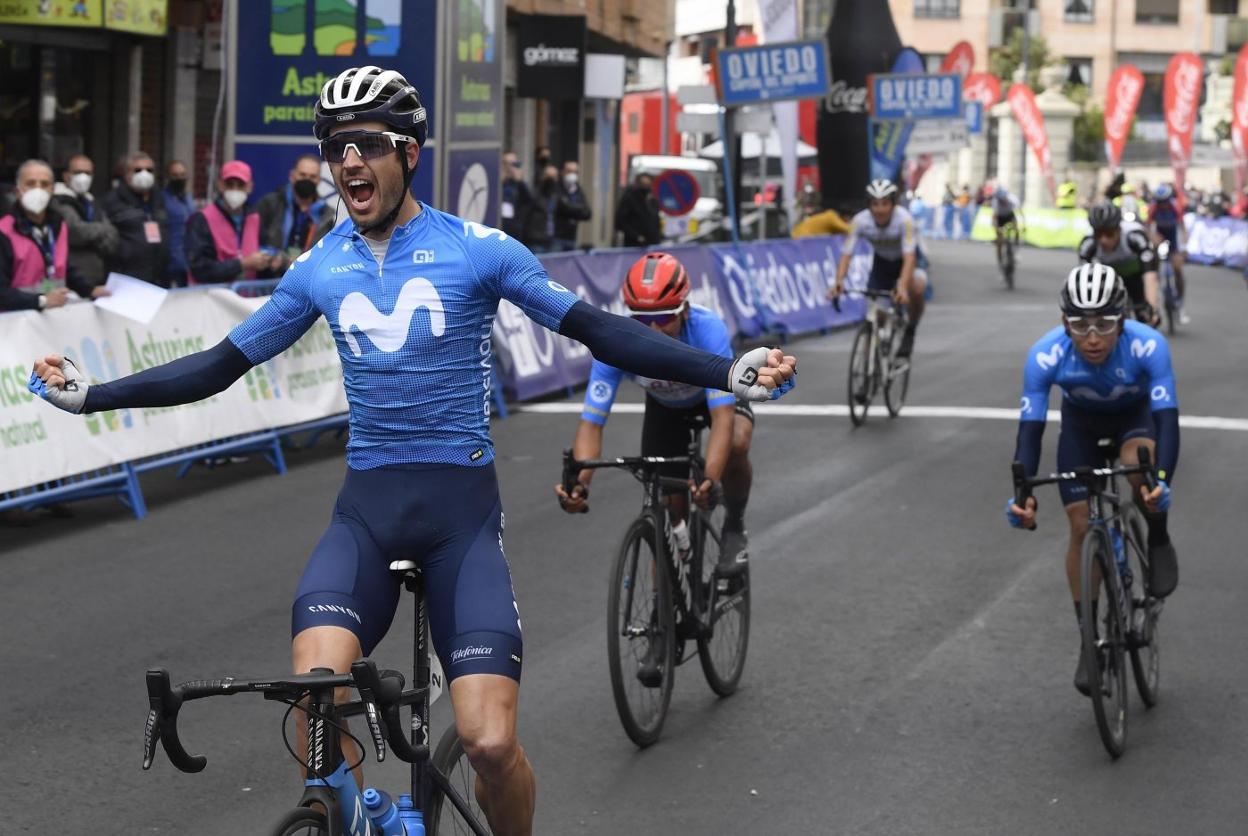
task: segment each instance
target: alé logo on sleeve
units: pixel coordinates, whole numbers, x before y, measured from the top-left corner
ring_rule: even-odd
[[[383,314],[367,296],[357,291],[347,294],[339,308],[338,325],[353,354],[358,357],[363,353],[353,329],[366,336],[378,350],[388,353],[397,352],[406,344],[415,310],[424,307],[428,312],[433,337],[441,337],[445,331],[445,309],[436,288],[427,279],[418,277],[407,281],[400,290],[395,306],[389,314]]]

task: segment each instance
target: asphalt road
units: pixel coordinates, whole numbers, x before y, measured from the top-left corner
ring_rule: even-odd
[[[727,700],[714,698],[695,664],[680,669],[662,742],[639,753],[621,732],[612,703],[604,652],[607,578],[610,556],[639,502],[627,476],[604,474],[595,482],[593,514],[572,518],[559,513],[551,495],[561,450],[573,436],[576,414],[516,414],[494,426],[507,521],[507,544],[527,639],[520,730],[539,777],[538,834],[664,833],[1047,834],[1109,830],[1139,834],[1242,832],[1248,809],[1242,776],[1248,768],[1248,670],[1242,663],[1248,623],[1248,516],[1239,507],[1248,459],[1248,431],[1185,428],[1171,524],[1183,579],[1165,612],[1162,702],[1148,713],[1133,699],[1128,753],[1116,764],[1102,751],[1089,703],[1070,686],[1079,641],[1061,565],[1065,534],[1055,490],[1043,495],[1040,533],[1015,533],[1002,519],[1016,424],[1006,419],[878,415],[856,431],[845,417],[760,412],[754,448],[756,483],[748,519],[753,543],[753,630],[742,690]],[[0,528],[0,813],[6,833],[259,833],[300,794],[294,769],[279,740],[280,707],[249,697],[196,703],[183,712],[183,740],[210,759],[201,775],[180,775],[162,756],[149,774],[139,770],[146,668],[164,664],[179,679],[224,675],[271,675],[288,669],[290,600],[303,562],[324,527],[345,467],[339,443],[290,456],[291,471],[279,479],[257,462],[194,472],[180,483],[165,473],[144,477],[152,516],[137,523],[112,499],[78,504],[72,520],[41,519],[34,528]],[[1073,259],[1067,253],[1024,251],[1015,293],[1001,288],[987,246],[933,243],[937,295],[920,332],[909,405],[1014,408],[1026,349],[1056,320],[1056,286]],[[1231,270],[1192,268],[1191,326],[1173,341],[1183,415],[1248,418],[1248,291]],[[802,378],[785,405],[842,405],[849,338],[845,332],[794,342]],[[375,658],[401,668],[409,659],[410,607],[407,603]],[[620,413],[609,423],[607,450],[635,451],[641,417]],[[390,761],[367,774],[395,790],[404,782],[400,766]],[[1044,466],[1051,465],[1057,428],[1049,427]]]

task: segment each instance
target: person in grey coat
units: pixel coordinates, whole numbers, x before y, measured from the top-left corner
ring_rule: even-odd
[[[68,264],[92,287],[103,285],[107,278],[106,260],[117,250],[119,236],[116,228],[96,204],[91,188],[93,182],[94,164],[87,155],[77,154],[68,160],[60,182],[55,183],[53,202],[68,229],[69,237]]]

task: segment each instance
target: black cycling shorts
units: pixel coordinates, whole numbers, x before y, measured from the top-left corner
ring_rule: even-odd
[[[680,408],[670,407],[651,397],[646,397],[641,444],[641,456],[686,456],[692,439],[693,426],[698,425],[710,428],[710,414],[706,401],[702,400],[695,406]],[[673,478],[688,478],[688,466],[673,464],[663,466],[660,471],[662,475]],[[752,407],[748,401],[737,400],[734,413],[754,422]]]
[[[867,286],[868,290],[883,291],[893,291],[901,275],[903,260],[890,260],[877,255],[873,257],[872,267]],[[921,247],[916,247],[915,254],[915,272],[927,270],[929,263],[924,252]]]
[[[502,546],[503,515],[493,463],[480,467],[416,464],[365,470],[348,470],[329,525],[305,567],[292,610],[292,636],[310,627],[329,625],[347,628],[359,638],[365,656],[369,655],[387,632],[397,608],[402,578],[388,568],[391,561],[414,560],[423,572],[431,637],[448,682],[464,674],[490,673],[520,679],[522,652],[521,627],[508,564]]]
[[[1013,209],[1000,213],[994,213],[994,223],[997,228],[1002,227],[1015,221],[1015,213]]]
[[[1117,454],[1124,442],[1136,438],[1156,439],[1156,431],[1148,396],[1144,397],[1116,412],[1095,412],[1075,406],[1063,399],[1061,410],[1061,427],[1058,444],[1057,463],[1058,470],[1064,472],[1085,466],[1094,467],[1103,466],[1107,452]],[[1087,490],[1084,485],[1074,482],[1060,482],[1059,486],[1062,500],[1066,505],[1087,500]],[[1098,440],[1105,438],[1113,440],[1113,449],[1106,451],[1098,448]]]

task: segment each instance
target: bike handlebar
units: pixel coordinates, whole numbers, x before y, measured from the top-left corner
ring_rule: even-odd
[[[370,727],[374,732],[374,743],[379,730],[400,759],[411,762],[428,756],[428,746],[413,747],[401,732],[400,706],[409,703],[424,691],[404,692],[404,676],[396,671],[378,671],[373,660],[365,659],[354,663],[350,675],[316,672],[273,679],[247,680],[230,677],[208,680],[192,680],[172,687],[169,673],[165,668],[149,669],[146,676],[150,710],[145,727],[143,770],[149,770],[154,760],[156,743],[161,743],[169,759],[178,770],[189,773],[198,773],[206,767],[206,756],[189,754],[180,740],[177,723],[180,710],[185,702],[212,696],[227,696],[248,692],[263,693],[266,698],[296,700],[313,690],[353,687],[361,693],[361,703],[350,703],[340,708],[342,715],[356,713],[357,709],[370,715]],[[375,728],[369,709],[374,703],[382,719],[380,730]],[[384,749],[378,746],[378,760],[384,759]]]
[[[692,465],[696,468],[702,464],[699,459],[688,456],[640,456],[605,459],[576,460],[570,450],[565,450],[563,457],[563,487],[570,495],[573,488],[579,485],[577,478],[581,470],[607,469],[612,468],[629,470],[642,481],[647,481],[647,474],[655,474],[653,478],[663,487],[682,489],[688,488],[688,481],[656,474],[658,468],[665,464],[675,464]]]
[[[1138,464],[1096,468],[1084,466],[1071,471],[1051,473],[1048,477],[1026,477],[1024,465],[1016,460],[1011,464],[1015,495],[1015,504],[1025,508],[1026,499],[1033,498],[1033,487],[1070,481],[1077,481],[1084,484],[1093,492],[1101,492],[1100,481],[1109,476],[1142,474],[1146,484],[1151,491],[1157,486],[1157,479],[1148,448],[1142,447],[1137,451]],[[1029,530],[1035,531],[1037,526],[1033,525]]]

